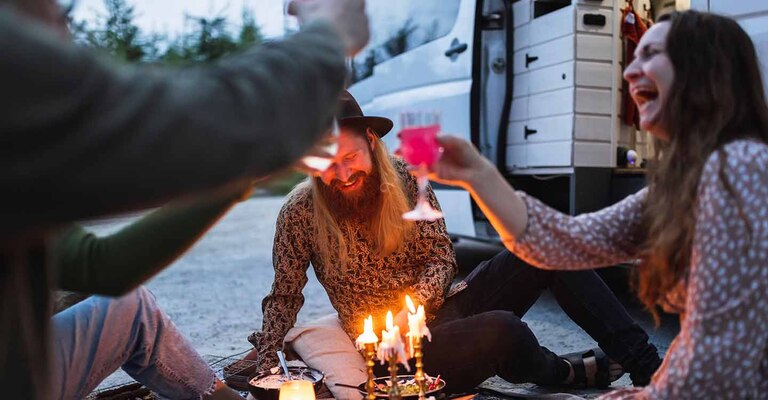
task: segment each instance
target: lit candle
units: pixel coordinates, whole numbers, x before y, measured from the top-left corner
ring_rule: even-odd
[[[427,329],[425,311],[423,305],[419,305],[417,309],[410,297],[406,294],[406,304],[409,310],[408,317],[409,332],[407,334],[409,341],[409,348],[412,358],[414,355],[414,339],[426,336],[429,341],[431,341],[431,333],[428,328]]]
[[[388,311],[386,319],[386,328],[388,329],[382,331],[382,339],[377,354],[383,365],[388,360],[394,358],[406,367],[406,369],[410,370],[408,364],[403,341],[400,332],[399,327],[394,325],[392,312]]]
[[[356,340],[356,347],[363,352],[367,369],[366,393],[367,392],[366,400],[375,400],[376,398],[375,392],[376,388],[374,381],[374,371],[373,373],[374,361],[373,359],[376,354],[376,346],[378,342],[378,338],[373,331],[373,325],[372,316],[370,315],[364,322],[364,331]]]
[[[313,384],[309,381],[305,380],[297,380],[295,381],[289,381],[282,384],[279,390],[279,400],[316,400]]]
[[[426,325],[426,318],[423,305],[419,305],[418,310],[414,305],[410,297],[406,294],[406,304],[409,311],[408,316],[409,331],[407,335],[409,340],[409,350],[411,357],[415,358],[415,364],[416,370],[414,378],[419,388],[419,400],[425,400],[427,391],[426,382],[426,378],[423,369],[422,337],[426,335],[431,342],[431,334]]]
[[[366,344],[374,344],[378,343],[379,339],[375,334],[373,330],[373,324],[372,317],[370,314],[364,321],[364,330],[362,334],[358,336],[355,342],[358,350],[364,350]]]

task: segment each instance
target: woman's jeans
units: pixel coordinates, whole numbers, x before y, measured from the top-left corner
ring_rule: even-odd
[[[166,315],[157,306],[153,295],[146,289],[142,287],[120,298],[93,296],[53,317],[52,376],[51,382],[56,399],[83,399],[107,377],[119,368],[155,392],[172,399],[199,399],[202,395],[211,391],[214,383],[214,373],[204,360],[199,356]]]
[[[432,375],[442,374],[448,384],[448,391],[455,393],[471,390],[488,378],[497,375],[510,382],[532,382],[545,385],[561,383],[567,376],[570,368],[558,356],[540,345],[532,331],[521,319],[545,289],[551,290],[559,304],[569,317],[590,335],[607,355],[621,364],[632,376],[636,384],[645,384],[661,362],[655,347],[648,342],[648,335],[629,315],[611,291],[594,271],[565,272],[540,270],[530,266],[506,250],[482,263],[465,279],[467,288],[448,298],[429,326],[432,336],[432,342],[424,341],[424,362],[426,372]]]

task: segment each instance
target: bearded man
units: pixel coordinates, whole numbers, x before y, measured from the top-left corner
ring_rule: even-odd
[[[263,301],[263,329],[249,338],[256,348],[247,358],[255,358],[260,369],[276,366],[276,356],[304,301],[302,290],[307,281],[306,271],[311,263],[335,310],[352,353],[352,341],[362,330],[364,318],[370,314],[381,324],[387,310],[400,310],[395,319],[403,332],[408,332],[403,299],[407,293],[425,307],[433,341],[423,343],[425,372],[444,377],[449,393],[465,392],[495,375],[512,382],[606,386],[627,370],[636,384],[645,384],[661,362],[646,333],[633,321],[607,287],[593,271],[564,273],[538,270],[522,262],[506,250],[480,265],[465,279],[449,290],[457,270],[454,251],[443,220],[410,222],[401,217],[415,202],[418,186],[402,160],[390,156],[380,138],[393,127],[387,118],[364,116],[354,98],[345,92],[339,101],[337,119],[340,127],[339,150],[332,165],[321,176],[307,180],[292,192],[279,213],[273,251],[275,277],[271,292]],[[561,357],[540,346],[532,331],[520,319],[545,289],[551,289],[564,311],[597,341],[607,356],[598,349]],[[334,379],[349,384],[351,374],[335,373]],[[433,207],[440,208],[431,188],[428,194]]]

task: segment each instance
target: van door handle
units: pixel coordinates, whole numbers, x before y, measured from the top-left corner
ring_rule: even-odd
[[[452,61],[455,60],[458,54],[462,53],[468,49],[467,43],[460,43],[457,38],[454,38],[449,49],[444,52],[445,56],[451,58]]]
[[[537,130],[533,129],[529,129],[527,125],[525,125],[524,128],[524,137],[527,141],[528,136],[532,135],[537,133]]]
[[[529,64],[538,60],[539,58],[540,57],[534,56],[530,56],[527,52],[526,54],[525,65],[527,69],[529,65]]]

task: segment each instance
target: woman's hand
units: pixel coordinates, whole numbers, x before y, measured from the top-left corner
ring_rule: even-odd
[[[468,190],[473,185],[474,181],[486,172],[495,170],[495,167],[485,158],[480,153],[471,143],[463,139],[453,136],[439,136],[438,140],[444,151],[441,157],[430,169],[430,179],[439,183],[461,187]]]
[[[511,243],[524,232],[528,222],[527,206],[521,197],[516,193],[493,163],[483,157],[473,144],[460,138],[451,136],[441,136],[437,138],[444,150],[442,157],[431,167],[429,178],[437,182],[449,185],[458,186],[468,191],[499,234],[505,243]]]

